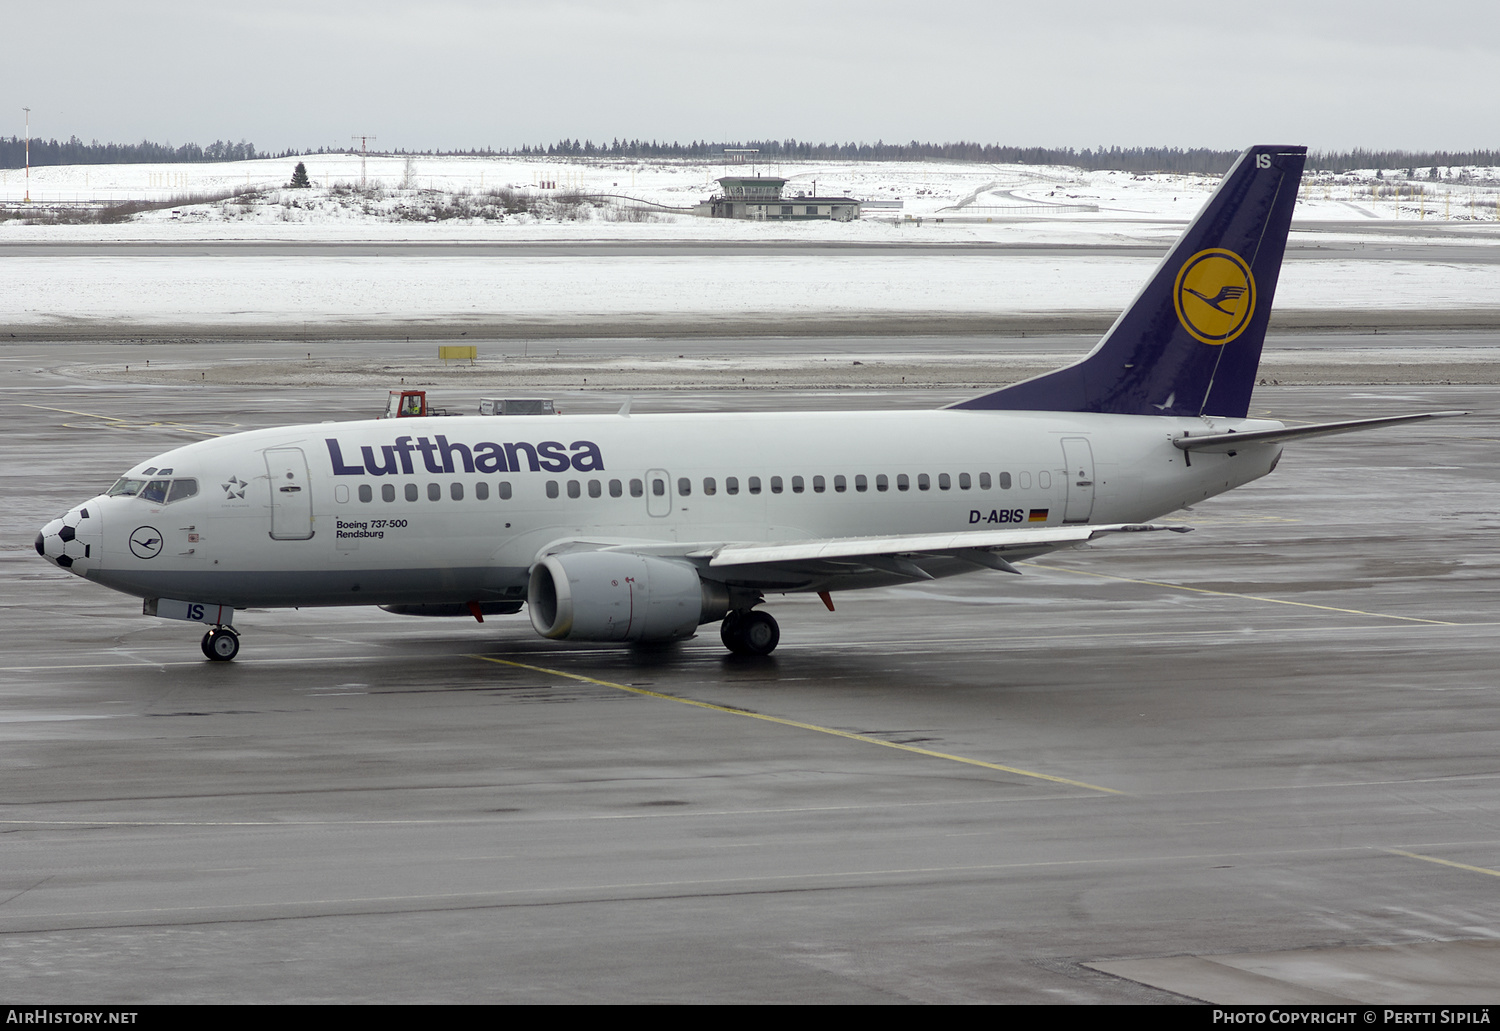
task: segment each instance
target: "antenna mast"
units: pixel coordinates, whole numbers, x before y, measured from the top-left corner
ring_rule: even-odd
[[[366,173],[367,145],[368,141],[378,139],[373,135],[364,135],[356,134],[351,136],[351,140],[356,140],[360,141],[361,147],[361,174],[360,185],[362,189],[366,187]]]

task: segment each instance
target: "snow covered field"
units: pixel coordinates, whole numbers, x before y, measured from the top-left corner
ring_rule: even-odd
[[[16,206],[28,192],[36,206],[140,201],[163,202],[192,195],[251,190],[260,194],[248,201],[194,206],[136,216],[141,228],[166,220],[181,226],[205,223],[318,225],[325,230],[401,221],[399,202],[424,194],[478,194],[497,189],[615,195],[670,207],[692,207],[715,193],[717,176],[757,173],[787,178],[786,196],[804,193],[902,203],[899,211],[867,210],[866,219],[988,217],[1008,221],[1034,214],[1036,205],[1098,205],[1098,212],[1068,212],[1066,222],[1114,222],[1124,219],[1176,220],[1190,218],[1217,182],[1217,176],[1083,171],[1074,168],[941,162],[779,163],[752,166],[668,161],[486,157],[373,156],[363,163],[358,155],[331,155],[241,162],[146,165],[41,166],[31,169],[29,184],[19,169],[0,170],[0,204]],[[1310,173],[1303,183],[1296,216],[1299,220],[1400,219],[1451,219],[1495,221],[1500,200],[1500,168],[1439,169],[1437,181],[1424,168],[1409,182],[1403,170],[1367,170],[1352,174]],[[726,231],[721,222],[665,216],[663,221],[710,233]],[[313,189],[284,190],[299,159],[307,165]],[[336,188],[361,184],[377,194],[337,200]],[[536,221],[528,216],[510,216],[491,226],[511,229]],[[0,223],[6,236],[27,227]],[[792,224],[772,224],[760,230],[788,230]]]
[[[565,190],[622,195],[677,208],[703,201],[726,166],[671,162],[371,157],[361,191],[359,156],[304,157],[315,188],[287,190],[295,158],[221,164],[45,167],[33,169],[29,189],[36,204],[153,200],[250,188],[251,196],[145,212],[117,225],[29,225],[0,219],[0,245],[105,242],[227,241],[335,242],[728,241],[906,244],[890,249],[741,251],[678,257],[663,251],[550,256],[465,253],[306,255],[282,248],[275,256],[221,249],[208,256],[66,253],[7,246],[0,256],[0,319],[11,327],[117,334],[156,327],[264,327],[269,333],[317,326],[468,324],[682,320],[765,319],[1115,312],[1129,302],[1156,259],[1086,251],[1095,245],[1168,245],[1218,181],[1216,177],[943,163],[780,164],[755,169],[790,179],[787,191],[901,201],[902,209],[873,209],[862,222],[754,223],[663,213],[623,221],[617,208],[584,206],[571,221],[520,213],[497,219],[411,220],[411,206],[505,188],[543,197]],[[1398,184],[1368,176],[1309,176],[1299,197],[1293,243],[1333,248],[1326,259],[1287,261],[1276,303],[1279,311],[1479,311],[1500,314],[1500,224],[1494,219],[1500,183],[1495,169],[1467,169],[1465,184],[1449,179]],[[1045,255],[924,247],[960,243],[1000,243],[1059,248]],[[27,188],[16,169],[0,175],[0,201],[17,202]],[[1402,260],[1370,261],[1348,256],[1350,248],[1386,248]],[[1442,244],[1441,261],[1421,257],[1428,242]],[[1034,213],[1037,203],[1069,205],[1057,214]]]

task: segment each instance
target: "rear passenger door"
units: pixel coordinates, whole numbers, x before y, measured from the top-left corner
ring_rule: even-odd
[[[1066,465],[1065,478],[1066,499],[1064,523],[1085,523],[1091,516],[1094,500],[1094,472],[1091,446],[1086,438],[1063,438],[1061,442]]]

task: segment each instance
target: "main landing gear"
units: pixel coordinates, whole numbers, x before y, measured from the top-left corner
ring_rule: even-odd
[[[780,633],[777,621],[768,613],[756,610],[744,611],[731,610],[725,617],[721,625],[721,640],[733,654],[764,656],[769,654],[778,646]]]
[[[204,656],[213,661],[230,661],[237,655],[239,648],[239,636],[230,626],[218,626],[204,634],[201,645]]]

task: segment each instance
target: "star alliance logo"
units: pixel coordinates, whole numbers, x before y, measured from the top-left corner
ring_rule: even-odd
[[[1176,279],[1174,301],[1179,321],[1189,334],[1204,344],[1221,345],[1238,337],[1248,325],[1255,308],[1256,295],[1254,278],[1248,266],[1238,254],[1226,249],[1216,248],[1198,252],[1185,262]]]
[[[221,484],[222,489],[226,491],[226,500],[235,499],[244,499],[245,490],[248,485],[247,481],[243,481],[232,475],[228,482]]]

